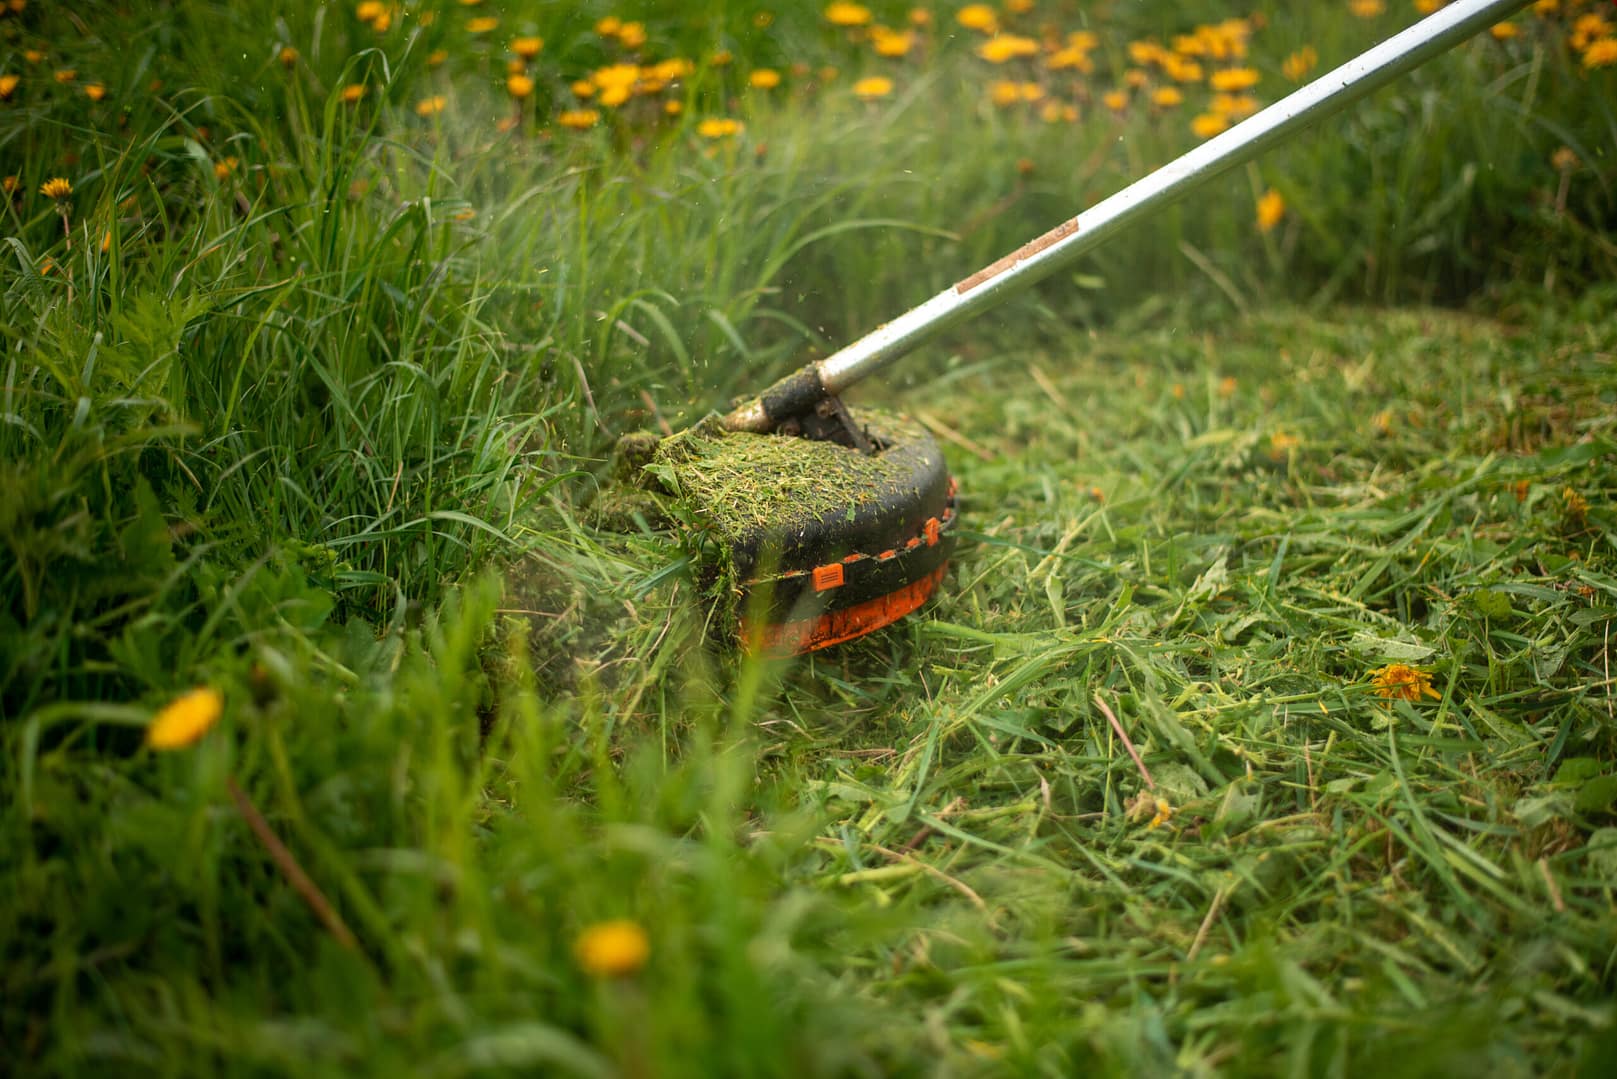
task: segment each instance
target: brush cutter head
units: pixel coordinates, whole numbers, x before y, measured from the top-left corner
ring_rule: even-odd
[[[821,428],[818,437],[728,431],[711,420],[649,446],[640,445],[641,469],[671,500],[670,514],[685,525],[684,537],[711,588],[730,611],[744,643],[774,653],[807,652],[850,640],[889,624],[925,603],[943,576],[955,536],[955,486],[937,444],[920,425],[888,413],[867,410],[856,416],[842,411],[845,437]],[[620,455],[634,453],[633,445],[620,445]],[[861,445],[843,445],[835,436]]]

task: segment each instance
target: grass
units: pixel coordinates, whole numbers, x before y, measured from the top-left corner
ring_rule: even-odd
[[[761,28],[753,5],[645,5],[646,59],[693,58],[675,119],[648,93],[583,133],[557,126],[571,83],[627,48],[591,29],[603,8],[504,6],[498,35],[475,35],[458,4],[408,11],[380,32],[346,7],[287,3],[271,34],[207,3],[176,3],[163,16],[31,6],[0,21],[4,71],[23,74],[0,108],[9,273],[0,296],[0,776],[0,1037],[19,1070],[654,1074],[1594,1072],[1612,1052],[1617,780],[1611,677],[1613,396],[1611,70],[1582,65],[1575,10],[1523,19],[1517,39],[1478,41],[994,317],[958,333],[856,402],[905,408],[939,432],[961,485],[965,534],[941,597],[921,615],[863,641],[790,664],[735,657],[668,534],[596,530],[585,512],[614,434],[662,417],[677,424],[900,311],[1191,144],[1187,112],[1099,104],[1130,64],[1126,43],[1226,17],[1223,7],[1040,6],[1038,16],[1098,32],[1094,75],[1069,82],[981,61],[941,6],[925,49],[891,62],[804,9]],[[1262,3],[1251,43],[1265,101],[1279,95],[1281,59],[1306,42],[1332,64],[1402,23]],[[154,711],[199,683],[225,693],[219,726],[182,753],[144,747]],[[593,925],[626,917],[647,934],[650,958],[624,976],[593,975],[574,947]],[[1082,108],[1077,125],[991,104],[986,86],[1014,69]],[[533,93],[516,105],[504,87],[506,31],[545,37]],[[1289,207],[1275,231],[1253,228],[1253,201],[1275,187]],[[743,76],[766,64],[786,73],[782,94],[746,91]],[[743,120],[741,134],[710,141],[694,125],[714,114]],[[1432,693],[1379,695],[1394,663]],[[880,71],[896,89],[869,103],[845,87]],[[36,194],[55,175],[75,187],[63,203]]]

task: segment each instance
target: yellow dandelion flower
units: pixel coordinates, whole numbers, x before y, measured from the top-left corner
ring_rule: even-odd
[[[1301,81],[1317,64],[1318,60],[1317,50],[1311,45],[1306,45],[1287,56],[1281,66],[1282,74],[1289,80],[1293,82]]]
[[[998,107],[1008,107],[1015,104],[1019,99],[1018,83],[1010,80],[996,80],[989,85],[989,97],[991,102]]]
[[[690,76],[695,70],[695,66],[692,61],[682,58],[671,58],[652,65],[650,69],[655,77],[666,82],[671,82],[678,79]]]
[[[591,80],[585,79],[575,81],[571,85],[571,89],[574,95],[582,99],[587,99],[592,97],[597,93],[597,88]]]
[[[908,19],[911,24],[918,27],[930,27],[934,21],[930,10],[920,7],[911,8],[908,14]]]
[[[23,54],[26,61],[32,65],[36,65],[44,61],[46,54],[44,51],[37,49],[26,49]]]
[[[1165,799],[1158,797],[1152,802],[1153,815],[1148,824],[1148,830],[1155,829],[1169,822],[1175,811]]]
[[[1045,66],[1052,70],[1077,70],[1086,74],[1094,72],[1094,64],[1087,50],[1069,45],[1050,54],[1045,60]]]
[[[417,102],[414,108],[417,115],[425,118],[435,116],[443,112],[447,104],[445,95],[433,95]]]
[[[0,191],[9,196],[15,194],[21,186],[20,176],[11,173],[0,180]]]
[[[607,16],[597,21],[594,28],[597,34],[604,37],[616,36],[622,26],[622,20],[615,16]]]
[[[481,16],[470,19],[467,23],[466,28],[469,33],[476,35],[485,34],[499,27],[499,18],[494,16]]]
[[[1490,27],[1490,34],[1495,40],[1504,41],[1519,37],[1521,32],[1519,27],[1515,24],[1510,22],[1501,22]]]
[[[1534,13],[1544,17],[1558,13],[1560,9],[1560,0],[1535,0],[1533,7]]]
[[[1105,107],[1115,112],[1121,112],[1126,108],[1128,101],[1128,95],[1125,90],[1115,89],[1105,93],[1102,98],[1102,102]]]
[[[627,918],[597,923],[586,928],[574,943],[574,955],[581,969],[588,974],[599,977],[622,976],[633,974],[643,968],[650,956],[649,940],[643,928]]]
[[[1612,36],[1613,28],[1611,23],[1597,13],[1589,13],[1579,16],[1574,22],[1569,41],[1574,50],[1583,51],[1592,42],[1599,38]]]
[[[1145,70],[1137,68],[1129,68],[1124,71],[1123,80],[1126,86],[1132,89],[1140,89],[1145,87],[1150,80],[1150,76]]]
[[[738,135],[743,129],[743,125],[738,121],[732,118],[705,118],[697,124],[697,133],[704,138],[717,139]]]
[[[1066,43],[1068,47],[1085,51],[1091,51],[1098,47],[1099,41],[1098,35],[1091,31],[1075,31],[1067,34]]]
[[[1006,11],[1011,14],[1025,14],[1033,10],[1035,4],[1034,0],[1004,0],[1004,6]]]
[[[1553,167],[1558,171],[1570,171],[1577,168],[1580,163],[1578,156],[1570,147],[1563,145],[1553,153],[1550,160]]]
[[[355,15],[360,21],[368,23],[386,13],[386,5],[379,0],[363,0],[355,7]]]
[[[1219,380],[1217,388],[1218,395],[1222,398],[1229,398],[1234,396],[1238,388],[1238,380],[1233,376],[1225,376]]]
[[[847,27],[863,26],[871,22],[872,16],[870,10],[862,4],[838,1],[827,5],[823,14],[825,19],[833,25]]]
[[[106,87],[100,83],[89,83],[84,86],[84,93],[92,102],[98,102],[104,99],[107,93]]]
[[[1235,120],[1249,116],[1258,111],[1260,104],[1256,98],[1249,95],[1215,94],[1208,105],[1211,112]]]
[[[751,87],[757,89],[772,89],[780,85],[781,79],[780,73],[774,69],[764,68],[759,68],[750,73],[748,81]]]
[[[1001,64],[1014,59],[1036,55],[1038,51],[1038,43],[1032,39],[1017,35],[1006,34],[996,36],[985,42],[976,49],[977,55],[992,63]]]
[[[1349,0],[1349,11],[1357,17],[1366,19],[1378,17],[1385,12],[1384,0]]]
[[[69,180],[63,177],[54,177],[45,181],[40,188],[40,193],[47,198],[60,201],[65,199],[72,194],[73,188]]]
[[[299,58],[299,53],[297,49],[289,45],[281,48],[277,55],[278,62],[284,67],[289,68],[293,67]]]
[[[1582,65],[1588,69],[1611,66],[1617,63],[1617,37],[1604,37],[1592,41],[1584,50],[1582,56]]]
[[[436,68],[442,65],[448,58],[448,50],[440,48],[435,50],[428,54],[426,61],[429,68]]]
[[[643,45],[648,38],[643,24],[639,22],[629,22],[622,24],[617,35],[620,44],[629,49],[636,49]]]
[[[988,34],[996,33],[998,29],[998,18],[993,8],[985,4],[968,4],[957,12],[956,21],[962,27]]]
[[[1586,517],[1589,507],[1587,499],[1570,486],[1564,488],[1562,494],[1563,504],[1568,517],[1580,522]]]
[[[1166,52],[1158,42],[1138,40],[1129,42],[1126,47],[1127,54],[1131,62],[1137,65],[1164,64],[1173,58],[1173,54]]]
[[[187,747],[199,741],[222,715],[223,697],[219,691],[211,687],[200,687],[176,698],[158,712],[146,731],[145,742],[148,747],[159,750],[167,750]]]
[[[239,167],[239,159],[234,156],[228,156],[214,164],[214,173],[216,180],[222,182],[230,177]]]
[[[0,100],[10,100],[20,82],[20,76],[13,74],[0,75]]]
[[[629,90],[641,78],[641,69],[636,64],[615,64],[595,70],[591,77],[596,86],[603,90],[618,88]]]
[[[891,79],[880,76],[871,76],[859,80],[854,83],[852,89],[855,95],[864,100],[874,100],[889,95],[893,89],[893,83]]]
[[[348,84],[341,89],[340,97],[343,102],[351,104],[359,102],[365,96],[367,89],[364,84]]]
[[[524,74],[510,74],[506,81],[506,89],[513,98],[520,100],[527,98],[534,90],[534,79]]]
[[[1192,60],[1184,59],[1169,53],[1162,65],[1164,71],[1173,81],[1185,83],[1198,82],[1203,78],[1204,72],[1202,65]]]
[[[1429,671],[1400,663],[1391,663],[1370,673],[1377,695],[1384,699],[1400,699],[1414,701],[1426,697],[1441,699],[1440,695],[1431,687],[1431,675]]]
[[[912,49],[915,42],[915,34],[910,31],[897,31],[878,26],[873,28],[871,32],[872,47],[878,55],[890,58],[905,57]]]
[[[55,81],[61,84],[67,84],[75,81],[77,77],[77,73],[75,69],[59,69],[54,72]]]
[[[596,126],[600,120],[600,113],[593,109],[563,110],[557,117],[557,122],[563,127],[575,130],[584,130]]]
[[[1414,7],[1417,13],[1424,15],[1431,14],[1440,8],[1445,0],[1414,0]]]
[[[384,33],[390,28],[393,16],[391,11],[384,11],[376,16],[371,22],[372,29],[378,33]]]
[[[543,40],[538,35],[514,38],[510,45],[511,51],[520,58],[531,61],[539,54],[543,47]]]
[[[729,65],[734,59],[733,53],[729,50],[718,50],[711,55],[708,62],[711,67],[723,67]]]
[[[1161,108],[1169,108],[1181,105],[1184,99],[1182,92],[1175,87],[1167,86],[1156,89],[1152,95],[1152,103]]]
[[[1271,187],[1257,201],[1256,213],[1257,225],[1261,232],[1268,232],[1278,225],[1285,215],[1286,207],[1283,196]]]
[[[1257,70],[1250,68],[1231,68],[1213,72],[1209,80],[1209,86],[1214,90],[1220,92],[1233,92],[1253,88],[1260,80],[1260,75]]]
[[[669,100],[664,103],[663,110],[667,116],[678,116],[682,114],[684,110],[684,103],[678,100]]]

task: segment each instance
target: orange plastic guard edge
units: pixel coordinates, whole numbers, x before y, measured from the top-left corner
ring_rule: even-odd
[[[946,562],[930,573],[892,592],[850,607],[827,613],[819,617],[763,626],[758,637],[758,647],[765,652],[779,655],[808,653],[856,638],[886,626],[919,608],[932,595],[947,569]],[[744,639],[750,639],[751,633],[744,633]]]

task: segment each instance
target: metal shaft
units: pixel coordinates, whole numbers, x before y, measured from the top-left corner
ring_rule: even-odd
[[[765,407],[772,394],[786,408],[812,395],[835,395],[896,360],[940,332],[998,304],[1075,261],[1135,221],[1156,212],[1298,132],[1307,125],[1342,110],[1401,75],[1524,7],[1528,0],[1457,0],[1238,124],[826,358],[782,380],[761,396],[722,418],[731,430],[768,431],[784,418],[778,408]]]

